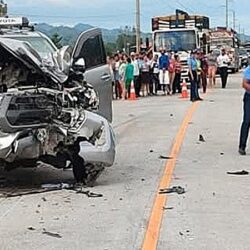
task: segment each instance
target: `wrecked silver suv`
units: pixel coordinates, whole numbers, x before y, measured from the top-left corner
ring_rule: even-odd
[[[0,157],[1,165],[8,169],[19,167],[33,167],[39,164],[48,164],[60,169],[72,166],[74,175],[77,182],[94,181],[105,168],[113,165],[115,153],[114,133],[107,119],[97,113],[99,109],[99,97],[102,93],[97,93],[91,84],[86,82],[83,71],[86,66],[84,58],[72,59],[72,49],[67,47],[57,50],[43,58],[29,42],[0,36]]]

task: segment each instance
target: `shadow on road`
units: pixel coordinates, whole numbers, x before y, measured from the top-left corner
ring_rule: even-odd
[[[42,184],[54,184],[67,183],[71,184],[74,183],[74,179],[73,174],[71,170],[64,171],[62,170],[58,170],[48,166],[45,166],[37,168],[21,168],[13,170],[9,172],[6,171],[2,168],[0,168],[0,198],[11,197],[40,193],[54,191],[57,189],[47,188],[42,188]]]

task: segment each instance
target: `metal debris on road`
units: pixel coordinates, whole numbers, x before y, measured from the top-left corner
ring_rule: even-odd
[[[199,141],[201,142],[205,142],[205,139],[204,139],[203,135],[200,134],[199,137]]]
[[[53,233],[45,230],[44,228],[42,234],[43,234],[53,237],[58,238],[62,238],[62,236],[61,235],[57,233]]]
[[[249,175],[249,172],[244,170],[240,171],[230,172],[227,172],[227,174],[232,175]]]
[[[79,194],[83,194],[87,196],[89,198],[99,198],[104,196],[101,194],[90,192],[89,190],[85,191],[81,189],[79,190],[77,190],[76,193]]]
[[[172,159],[173,159],[173,157],[165,156],[161,155],[160,154],[159,159],[169,159],[167,160]]]
[[[71,189],[75,186],[73,184],[65,183],[59,183],[55,184],[42,184],[41,186],[42,188],[50,190],[50,189],[53,190],[69,189]]]
[[[160,189],[159,194],[165,194],[172,193],[183,194],[185,193],[185,189],[180,186],[175,186],[171,188]]]
[[[173,207],[163,207],[163,210],[173,210],[175,208]]]

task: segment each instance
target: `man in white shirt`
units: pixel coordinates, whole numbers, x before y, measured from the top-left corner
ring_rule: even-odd
[[[218,55],[217,61],[220,75],[222,84],[222,88],[226,88],[227,81],[228,75],[228,66],[230,63],[230,59],[229,57],[226,53],[225,49],[223,48],[221,51],[221,53],[219,57]]]
[[[140,70],[138,60],[138,55],[136,55],[133,51],[131,54],[132,65],[134,66],[134,84],[136,96],[139,97],[140,95],[140,78],[139,80]]]

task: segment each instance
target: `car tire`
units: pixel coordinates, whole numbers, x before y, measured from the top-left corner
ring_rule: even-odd
[[[86,176],[85,168],[84,163],[83,157],[82,159],[77,153],[77,155],[73,154],[72,157],[72,161],[73,171],[74,177],[77,183],[81,183],[85,182]]]
[[[85,183],[85,180],[87,176],[86,173],[85,162],[83,158],[79,156],[80,146],[81,138],[79,138],[75,141],[71,155],[71,161],[73,168],[73,172],[76,182],[81,183]]]

